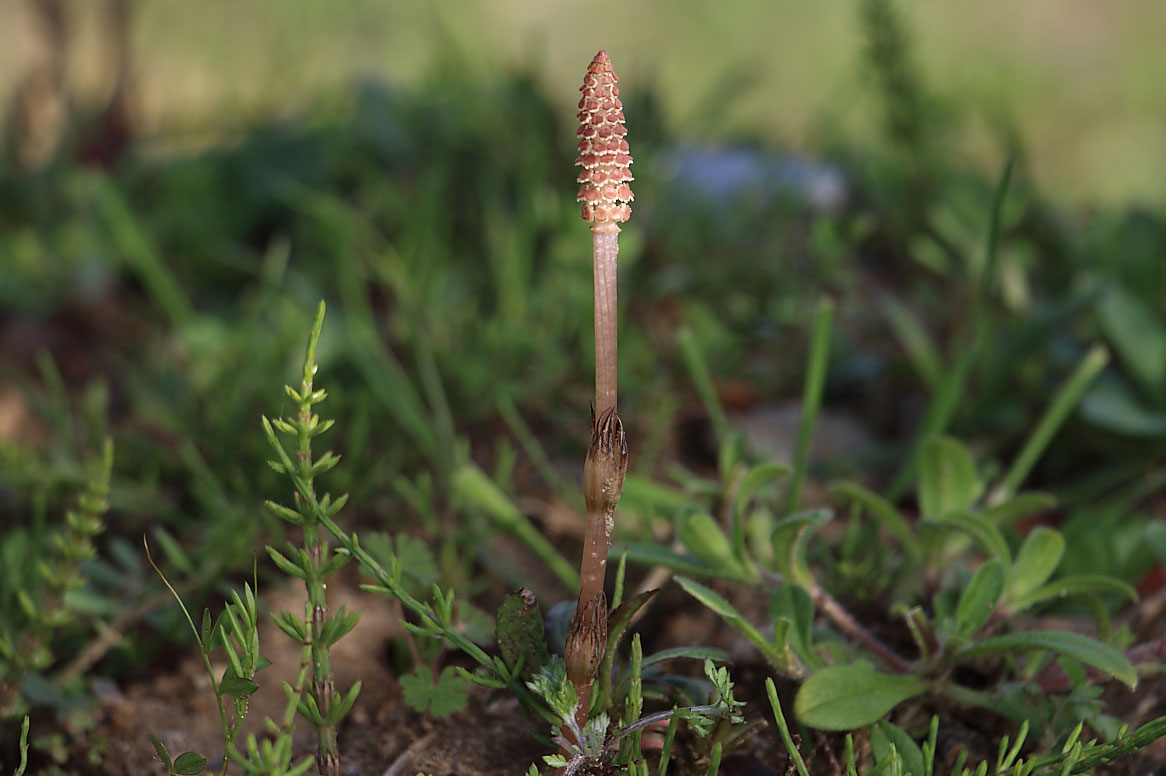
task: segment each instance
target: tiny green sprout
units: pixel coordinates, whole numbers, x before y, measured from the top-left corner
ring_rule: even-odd
[[[559,656],[552,656],[534,675],[526,684],[530,690],[545,700],[549,708],[556,716],[565,721],[573,718],[578,698],[574,685],[568,680],[564,661]]]

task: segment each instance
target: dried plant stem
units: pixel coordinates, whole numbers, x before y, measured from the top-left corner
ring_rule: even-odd
[[[853,638],[878,657],[889,668],[899,674],[911,674],[911,664],[866,629],[835,599],[818,585],[814,585],[809,591],[817,609],[825,614],[842,631]]]
[[[592,225],[594,270],[594,315],[596,368],[595,372],[596,394],[596,408],[598,413],[617,406],[617,332],[618,328],[617,307],[617,266],[619,226],[613,222],[601,222]]]

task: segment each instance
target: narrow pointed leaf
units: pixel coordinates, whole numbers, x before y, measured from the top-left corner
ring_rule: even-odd
[[[739,565],[735,559],[730,542],[712,517],[706,513],[697,513],[689,518],[679,530],[679,539],[691,555],[715,568],[738,569]]]
[[[1087,594],[1106,593],[1120,595],[1134,602],[1139,599],[1135,589],[1121,580],[1103,575],[1084,574],[1060,578],[1016,598],[1010,602],[1010,608],[1014,611],[1021,611],[1043,602],[1059,598]]]
[[[998,528],[981,515],[965,510],[954,510],[937,517],[927,519],[927,523],[954,527],[968,534],[989,558],[998,558],[1008,567],[1012,562],[1011,554],[1006,540]]]
[[[877,494],[857,483],[848,481],[836,484],[831,488],[835,495],[849,498],[859,503],[890,533],[897,539],[911,558],[917,562],[923,562],[924,558],[923,544],[905,519],[891,503]]]
[[[782,653],[769,641],[728,602],[721,596],[705,586],[688,578],[677,576],[676,581],[691,595],[719,616],[759,650],[774,667],[787,676],[794,676],[801,673],[801,668],[791,653]]]
[[[1036,630],[1009,634],[982,641],[959,652],[957,657],[964,658],[1007,651],[1046,650],[1069,657],[1098,669],[1116,678],[1132,689],[1137,685],[1137,674],[1129,660],[1120,652],[1107,644],[1077,633],[1065,631]]]
[[[775,559],[779,571],[790,581],[809,588],[814,581],[806,559],[806,546],[810,537],[831,518],[831,513],[827,510],[813,510],[808,512],[800,512],[783,519],[776,526],[772,537]]]
[[[996,608],[1004,589],[1005,581],[1005,567],[999,559],[993,558],[981,564],[960,597],[955,614],[956,631],[961,635],[970,636],[986,622]]]

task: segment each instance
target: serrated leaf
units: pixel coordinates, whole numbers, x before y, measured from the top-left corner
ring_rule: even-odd
[[[207,763],[207,759],[199,753],[187,751],[181,754],[176,757],[173,764],[173,773],[183,776],[195,776],[205,770]]]
[[[445,668],[435,683],[429,666],[419,665],[410,673],[400,678],[406,704],[418,711],[438,717],[447,716],[465,708],[468,702],[468,683],[451,667]]]
[[[1009,634],[984,640],[957,653],[957,657],[964,658],[1009,651],[1045,650],[1066,656],[1094,667],[1118,679],[1132,689],[1137,685],[1137,674],[1131,663],[1122,653],[1110,646],[1087,636],[1067,631],[1036,630]]]
[[[1084,574],[1064,577],[1042,586],[1012,600],[1009,607],[1014,611],[1021,611],[1040,603],[1058,598],[1095,593],[1104,593],[1117,594],[1135,602],[1139,599],[1136,590],[1128,584],[1118,579],[1104,575],[1090,574]]]
[[[1059,532],[1039,525],[1029,533],[1019,551],[1015,560],[1009,582],[1009,599],[1013,601],[1021,599],[1047,582],[1058,566],[1065,550],[1065,540]]]
[[[796,513],[785,518],[777,523],[772,537],[775,559],[778,569],[789,581],[807,587],[813,586],[814,581],[806,559],[806,546],[810,537],[831,518],[830,510],[820,509]]]
[[[971,507],[983,492],[983,485],[976,472],[974,460],[969,450],[959,441],[948,437],[934,436],[925,441],[920,462],[918,494],[921,512],[925,518],[937,518],[953,510],[965,510]]]
[[[402,564],[405,574],[424,585],[430,585],[436,582],[440,576],[432,551],[426,543],[411,536],[402,534],[397,536],[395,543],[397,556]]]
[[[892,503],[857,483],[847,481],[833,485],[832,490],[835,495],[850,498],[862,505],[882,526],[897,539],[911,558],[917,562],[923,562],[924,558],[923,544],[905,519]]]
[[[813,674],[802,684],[795,699],[795,711],[799,720],[805,725],[824,730],[845,731],[873,724],[898,704],[926,691],[928,685],[916,676],[896,676],[882,673],[864,664],[829,667]]]
[[[1005,581],[1005,567],[999,559],[993,558],[981,564],[962,593],[956,608],[955,617],[956,632],[961,635],[970,636],[986,622],[996,608],[1004,589]]]
[[[928,524],[954,527],[968,534],[989,558],[999,558],[1007,567],[1012,564],[1011,554],[1004,536],[996,526],[981,515],[965,510],[953,510],[927,520]]]

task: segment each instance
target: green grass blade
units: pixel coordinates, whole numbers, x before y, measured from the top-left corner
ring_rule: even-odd
[[[996,489],[990,502],[997,503],[1006,499],[1017,491],[1074,407],[1078,404],[1085,391],[1109,361],[1109,352],[1103,345],[1095,345],[1081,361],[1075,371],[1055,396],[1026,443]]]
[[[793,512],[800,501],[801,493],[807,475],[810,447],[823,393],[828,363],[832,319],[834,304],[832,300],[825,298],[819,302],[813,322],[809,359],[802,400],[802,415],[795,452],[794,468],[785,506],[786,515]]]

